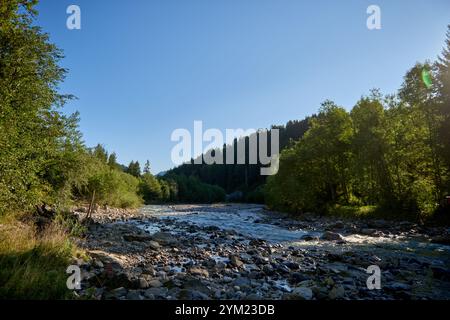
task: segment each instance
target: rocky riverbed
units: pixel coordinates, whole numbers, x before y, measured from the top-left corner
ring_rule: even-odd
[[[85,238],[79,240],[79,244],[86,249],[91,259],[87,262],[80,259],[75,262],[82,268],[82,288],[75,293],[82,298],[106,299],[305,299],[450,299],[450,262],[449,229],[441,227],[426,227],[407,222],[392,223],[383,220],[359,221],[343,221],[306,214],[299,219],[293,219],[285,215],[265,210],[262,206],[237,204],[207,205],[145,206],[140,210],[131,212],[109,209],[96,212]],[[381,289],[368,290],[367,283],[367,268],[372,265],[378,266],[381,271]]]

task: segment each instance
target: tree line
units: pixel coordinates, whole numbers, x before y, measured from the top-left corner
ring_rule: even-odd
[[[193,159],[189,163],[181,165],[168,171],[167,175],[183,175],[189,177],[194,177],[205,183],[216,185],[222,188],[228,193],[232,193],[238,191],[243,194],[239,201],[257,202],[261,203],[264,202],[264,196],[262,188],[266,181],[267,176],[261,175],[260,170],[263,165],[261,163],[251,164],[249,160],[249,141],[256,141],[256,153],[259,154],[259,145],[260,133],[256,132],[248,136],[234,139],[233,143],[229,145],[224,145],[221,150],[214,150],[211,152],[218,152],[223,160],[223,164],[206,164],[203,160],[198,162]],[[271,138],[271,129],[279,129],[279,146],[280,150],[284,149],[303,136],[309,127],[309,118],[301,120],[295,120],[287,122],[286,125],[274,125],[268,131],[267,136],[269,142]],[[243,164],[238,163],[238,145],[242,143],[245,147],[245,159]],[[227,153],[231,153],[235,156],[232,164],[226,164]],[[268,145],[268,154],[271,154],[270,143]]]
[[[295,212],[315,211],[323,213],[338,210],[381,210],[392,215],[407,215],[422,218],[443,210],[445,198],[450,191],[450,25],[445,46],[437,61],[418,63],[406,73],[402,86],[396,94],[384,95],[374,88],[368,96],[363,96],[350,111],[328,99],[323,103],[318,113],[300,121],[290,121],[284,126],[271,126],[280,130],[280,164],[278,174],[267,178],[259,174],[260,165],[248,164],[248,136],[240,139],[246,139],[246,164],[202,165],[185,164],[171,170],[169,174],[180,174],[197,178],[201,181],[218,185],[228,192],[242,191],[242,201],[267,203],[273,209]],[[230,145],[225,145],[221,151],[224,156],[233,147],[236,155],[238,139]]]
[[[278,174],[267,178],[260,175],[261,165],[248,164],[248,141],[250,137],[245,137],[247,162],[243,164],[183,165],[171,170],[162,177],[155,177],[150,172],[150,163],[146,163],[142,173],[139,162],[133,161],[127,166],[117,163],[116,153],[109,153],[100,145],[90,149],[85,145],[78,127],[79,113],[68,115],[62,112],[62,106],[74,96],[59,93],[58,87],[68,72],[58,64],[64,55],[49,39],[48,35],[33,24],[35,0],[7,0],[0,3],[0,213],[33,211],[42,204],[62,208],[78,202],[90,202],[119,207],[136,207],[144,203],[167,202],[209,202],[224,201],[226,192],[243,191],[242,201],[267,203],[272,208],[294,212],[311,210],[325,212],[341,207],[373,207],[425,216],[439,210],[441,201],[450,191],[450,73],[449,69],[450,49],[450,33],[442,54],[437,61],[416,64],[405,76],[403,85],[395,95],[383,95],[376,90],[360,99],[350,111],[330,101],[325,101],[317,114],[302,120],[289,121],[285,126],[272,126],[280,131],[280,168]],[[223,156],[233,148],[236,156],[238,139],[233,144],[223,146]]]
[[[428,217],[444,208],[443,201],[450,191],[450,29],[449,25],[445,49],[436,62],[418,63],[406,73],[403,84],[396,95],[383,95],[377,90],[373,90],[370,95],[362,97],[349,112],[331,101],[324,102],[318,115],[309,121],[310,129],[292,146],[283,150],[280,156],[280,165],[278,174],[269,178],[266,187],[266,200],[270,207],[293,212],[317,211],[326,212],[350,207],[357,208],[371,205],[373,209],[381,209],[394,215],[403,213],[418,218]]]

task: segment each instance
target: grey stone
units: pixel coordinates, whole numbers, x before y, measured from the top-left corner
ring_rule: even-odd
[[[345,294],[345,290],[343,286],[339,285],[334,287],[333,288],[329,293],[329,298],[332,300],[341,299],[343,298]]]
[[[139,288],[144,289],[148,288],[149,286],[149,285],[146,279],[142,278],[139,278],[138,280],[139,284]]]
[[[311,289],[307,287],[298,287],[294,288],[290,295],[290,299],[311,300],[313,297],[313,293]]]
[[[114,289],[107,293],[106,296],[107,300],[109,297],[109,299],[113,298],[118,299],[122,297],[125,297],[127,293],[127,289],[123,287],[119,287],[119,288]]]
[[[163,284],[162,284],[160,280],[156,279],[155,279],[148,281],[148,286],[153,288],[157,288],[162,287]]]
[[[238,286],[241,288],[250,286],[250,279],[249,279],[245,277],[238,277],[233,281],[233,285]]]
[[[329,231],[325,231],[322,235],[320,239],[330,241],[342,241],[343,239],[343,237],[338,233],[333,232]]]
[[[194,290],[187,289],[183,289],[179,291],[178,297],[179,299],[192,300],[208,300],[210,299],[209,296],[202,292]]]
[[[230,262],[233,266],[237,267],[241,267],[243,264],[243,263],[237,256],[233,255],[231,256],[230,257]]]
[[[126,299],[129,300],[142,300],[142,296],[141,298],[139,291],[135,290],[130,290],[126,296]]]
[[[150,296],[157,297],[164,297],[167,295],[168,289],[166,288],[148,288],[144,293],[145,296],[148,297],[152,297]]]
[[[209,273],[208,270],[198,267],[194,267],[190,269],[189,268],[189,272],[194,275],[206,277],[206,278],[209,277]]]

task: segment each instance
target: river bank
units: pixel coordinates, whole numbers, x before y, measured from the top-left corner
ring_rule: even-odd
[[[337,220],[309,214],[295,220],[285,215],[265,210],[262,206],[238,204],[206,205],[145,206],[140,211],[122,212],[118,210],[105,210],[93,214],[93,219],[85,238],[77,240],[78,245],[86,250],[91,259],[88,263],[79,258],[76,262],[82,269],[82,289],[75,292],[81,297],[97,299],[340,299],[450,299],[450,253],[448,229],[437,227],[425,227],[408,222],[394,223],[382,220],[362,221]],[[381,268],[381,290],[368,290],[366,282],[368,277],[367,268],[372,264]]]

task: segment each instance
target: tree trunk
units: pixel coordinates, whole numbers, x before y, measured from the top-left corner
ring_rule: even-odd
[[[95,190],[94,188],[92,195],[91,201],[89,206],[87,215],[85,219],[86,220],[90,219],[91,217],[92,212],[94,204],[95,198]]]

